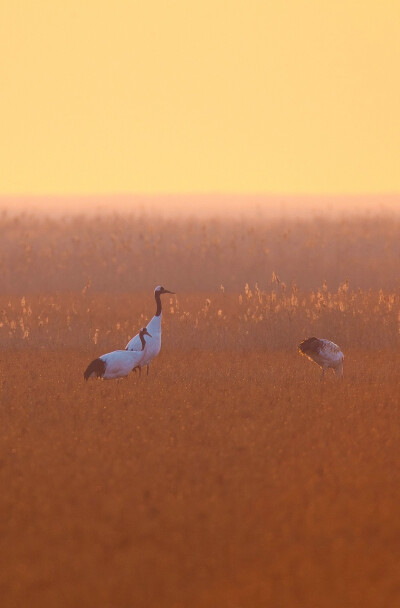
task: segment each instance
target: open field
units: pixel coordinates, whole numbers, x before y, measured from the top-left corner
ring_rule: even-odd
[[[398,573],[400,533],[398,513],[400,494],[399,353],[349,351],[346,362],[346,379],[341,385],[331,381],[321,388],[316,367],[292,353],[175,352],[161,355],[148,378],[131,377],[119,383],[95,381],[84,384],[81,375],[88,359],[76,350],[39,351],[10,352],[2,363],[1,440],[2,445],[1,546],[0,588],[4,606],[246,606],[396,606],[400,597]]]
[[[269,252],[286,270],[260,262],[262,227],[254,228],[253,241],[241,238],[243,225],[232,225],[239,249],[235,273],[240,289],[232,278],[234,266],[224,250],[213,268],[214,240],[206,239],[201,255],[184,248],[179,226],[171,224],[177,249],[164,256],[161,276],[155,271],[160,255],[149,244],[139,248],[150,278],[140,269],[138,290],[127,284],[128,265],[118,274],[123,254],[120,240],[114,240],[116,262],[101,259],[98,242],[108,243],[108,225],[100,220],[78,224],[54,222],[49,233],[42,228],[45,222],[31,223],[28,235],[26,217],[14,224],[3,217],[2,268],[6,280],[0,293],[0,595],[4,608],[102,607],[111,608],[250,608],[338,608],[384,608],[400,604],[400,517],[400,380],[398,263],[395,222],[358,220],[353,226],[329,223],[329,235],[336,235],[336,242],[323,240],[319,223],[292,226],[293,244],[284,249],[279,240],[269,242]],[[164,298],[163,347],[148,376],[132,375],[122,382],[83,381],[82,372],[93,357],[123,345],[154,313],[153,287],[161,283],[179,294]],[[298,341],[314,334],[337,341],[345,351],[344,382],[336,382],[332,373],[321,385],[318,368],[295,352]],[[348,253],[346,272],[338,280],[330,249]],[[315,257],[301,247],[304,229],[312,240]],[[187,254],[191,261],[180,276],[175,264]],[[80,252],[66,244],[74,237],[81,239]],[[253,282],[255,268],[266,271],[258,285]],[[202,263],[211,269],[209,277],[201,275]],[[383,261],[386,267],[377,273],[375,260]],[[201,224],[194,224],[194,235],[202,234]],[[308,269],[320,269],[314,279]],[[253,258],[253,275],[246,263]],[[197,275],[201,288],[193,289]]]

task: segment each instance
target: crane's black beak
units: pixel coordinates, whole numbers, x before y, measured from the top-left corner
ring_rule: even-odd
[[[143,333],[143,335],[148,335],[149,337],[153,337],[152,336],[146,329]]]
[[[175,295],[175,292],[174,292],[164,289],[163,293],[167,293]]]

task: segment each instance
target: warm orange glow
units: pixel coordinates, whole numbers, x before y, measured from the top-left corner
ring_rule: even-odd
[[[259,1],[225,3],[206,0],[202,3],[106,1],[32,2],[24,0],[4,4],[0,11],[0,62],[2,137],[0,156],[2,194],[104,193],[127,192],[348,193],[399,192],[398,152],[400,148],[399,96],[400,50],[398,31],[400,4],[391,2],[325,2],[292,0],[282,3]]]

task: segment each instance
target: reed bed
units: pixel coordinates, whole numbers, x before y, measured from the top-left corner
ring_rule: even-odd
[[[284,238],[282,222],[259,224],[154,220],[152,232],[150,218],[108,218],[55,220],[4,216],[1,221],[1,260],[4,279],[0,291],[0,588],[3,607],[165,608],[254,607],[383,608],[400,604],[399,569],[400,434],[399,363],[400,295],[397,276],[398,225],[385,219],[360,218],[352,223],[327,220],[294,223]],[[163,297],[163,350],[151,366],[149,376],[133,374],[123,381],[83,381],[83,371],[92,358],[124,345],[154,314],[153,288],[160,283],[178,294]],[[343,383],[329,374],[322,384],[318,368],[297,353],[297,343],[309,334],[332,339],[345,350]],[[339,275],[336,258],[322,253],[341,250],[347,262]]]
[[[331,292],[325,284],[315,291],[301,292],[294,284],[289,288],[272,278],[269,288],[263,291],[256,285],[251,288],[246,284],[240,294],[227,294],[223,291],[207,294],[179,294],[164,299],[163,332],[165,348],[187,350],[195,349],[244,351],[293,349],[300,340],[308,335],[330,336],[345,348],[385,349],[398,349],[400,337],[400,291],[351,290],[347,282],[340,285],[337,291]],[[28,296],[0,296],[0,341],[2,349],[45,348],[79,348],[85,351],[101,351],[107,349],[124,348],[129,339],[150,320],[156,310],[152,293],[129,294],[95,293],[85,291],[77,293],[59,293],[51,295],[32,294]]]
[[[341,283],[348,280],[352,289],[392,290],[398,287],[397,271],[400,254],[400,217],[379,216],[337,220],[327,218],[270,220],[264,218],[239,220],[221,219],[208,220],[166,219],[142,215],[113,215],[90,218],[76,216],[60,219],[26,215],[10,217],[4,214],[0,216],[0,256],[1,292],[6,294],[51,293],[58,291],[79,292],[90,281],[91,289],[97,292],[128,293],[152,290],[160,282],[170,285],[178,292],[216,292],[222,284],[227,292],[239,293],[247,282],[251,287],[257,283],[263,291],[268,287],[273,271],[289,287],[294,280],[301,290],[318,289],[326,280],[330,290],[336,291]]]

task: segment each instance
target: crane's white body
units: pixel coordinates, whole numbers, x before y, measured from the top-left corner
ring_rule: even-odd
[[[344,355],[338,345],[331,341],[326,339],[320,339],[313,337],[306,339],[300,343],[298,348],[300,353],[306,356],[310,360],[316,363],[320,368],[321,366],[322,374],[321,379],[323,379],[325,370],[330,368],[333,369],[338,377],[343,377],[343,367]]]
[[[154,316],[147,325],[147,328],[152,337],[146,340],[146,346],[143,358],[140,367],[148,365],[159,354],[161,347],[161,331],[162,313],[158,316]],[[136,351],[141,348],[141,344],[139,334],[138,334],[129,341],[126,347],[126,352],[131,352]]]
[[[146,349],[143,351],[135,351],[117,350],[103,355],[99,357],[105,364],[105,371],[102,377],[105,379],[112,379],[125,377],[136,367],[140,366]]]
[[[143,335],[148,335],[150,339],[152,335],[148,333],[147,328],[142,328],[138,335],[140,349],[134,351],[118,350],[105,354],[96,359],[91,362],[84,373],[84,379],[87,380],[92,377],[97,377],[105,379],[114,379],[126,377],[131,371],[137,367],[140,369],[143,360],[146,355],[146,343]]]
[[[145,353],[140,365],[138,365],[140,371],[142,366],[147,366],[147,372],[148,374],[150,362],[159,354],[161,347],[162,306],[160,296],[165,293],[173,294],[175,292],[171,292],[165,289],[161,286],[157,286],[154,292],[157,307],[155,315],[147,325],[147,328],[152,337],[147,337]],[[139,350],[141,347],[140,336],[138,334],[130,340],[126,346],[126,351]]]

